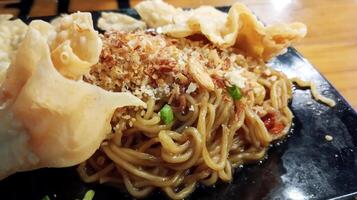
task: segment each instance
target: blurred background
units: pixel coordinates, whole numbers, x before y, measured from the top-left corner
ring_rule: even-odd
[[[308,25],[308,35],[304,40],[295,46],[341,93],[350,103],[357,110],[357,4],[357,0],[253,0],[240,0],[256,13],[256,14],[265,24],[299,21]],[[10,13],[16,16],[21,15],[36,16],[45,16],[77,11],[112,10],[120,8],[126,8],[135,6],[141,0],[33,0],[0,0],[0,14]],[[167,0],[167,2],[176,6],[185,7],[197,7],[201,5],[224,6],[231,5],[235,0],[171,0]]]

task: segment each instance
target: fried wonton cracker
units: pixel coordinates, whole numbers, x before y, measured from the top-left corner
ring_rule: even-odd
[[[211,42],[223,48],[230,47],[235,47],[248,56],[250,56],[267,60],[281,53],[294,42],[298,41],[306,35],[306,26],[301,23],[296,23],[276,25],[266,26],[262,24],[244,4],[238,3],[234,3],[227,14],[209,6],[203,6],[196,9],[186,10],[175,8],[159,0],[154,1],[145,1],[138,4],[135,8],[146,23],[150,26],[156,28],[160,27],[162,32],[173,37],[181,38],[197,34],[202,34]]]
[[[120,31],[125,31],[142,30],[146,29],[146,24],[142,21],[136,19],[127,15],[119,13],[109,12],[103,12],[98,20],[97,24],[99,28],[105,31],[113,30]]]
[[[77,79],[90,68],[91,64],[98,60],[101,49],[101,41],[98,34],[93,30],[90,13],[77,13],[69,16],[68,21],[63,21],[54,26],[42,21],[36,21],[32,22],[6,75],[6,79],[0,89],[0,156],[4,162],[0,162],[0,179],[18,171],[24,171],[44,167],[63,167],[75,165],[89,158],[99,147],[102,141],[111,130],[110,120],[116,108],[126,106],[146,106],[142,101],[130,93],[116,93],[106,91],[96,86]]]
[[[27,25],[24,23],[19,19],[13,20],[9,20],[14,16],[7,14],[3,14],[1,15],[0,16],[0,48],[0,86],[3,81],[5,77],[6,71],[10,64],[17,50],[19,45],[23,38],[27,30]]]

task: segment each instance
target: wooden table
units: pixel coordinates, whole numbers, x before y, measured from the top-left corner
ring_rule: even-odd
[[[357,1],[353,0],[340,0],[336,1],[330,0],[239,0],[249,6],[266,24],[277,23],[299,21],[307,24],[309,32],[306,38],[300,43],[294,46],[336,87],[355,109],[357,108]],[[94,10],[99,9],[104,10],[111,9],[115,9],[119,6],[116,0],[71,0],[69,7],[69,11],[83,10]],[[197,7],[204,4],[216,6],[230,5],[236,1],[232,0],[198,0],[194,1],[190,0],[168,0],[168,2],[174,5],[184,7]],[[34,16],[49,15],[56,13],[56,4],[55,0],[35,0],[34,4],[30,13]],[[6,0],[0,0],[0,13],[8,12],[17,13],[14,9],[10,10],[1,8],[1,2]],[[131,0],[129,5],[133,6],[141,0]]]

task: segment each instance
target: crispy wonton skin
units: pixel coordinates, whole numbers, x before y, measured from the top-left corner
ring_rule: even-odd
[[[66,45],[67,40],[72,44],[72,39],[78,36],[88,40],[95,41],[87,44],[98,48],[99,34],[92,35],[92,30],[78,29],[69,31],[66,37],[61,36],[62,28],[58,29],[45,22],[37,21],[30,24],[29,29],[17,53],[15,60],[10,66],[4,83],[1,88],[0,95],[1,99],[0,120],[0,155],[4,162],[0,162],[0,179],[18,171],[23,171],[45,167],[64,167],[76,165],[89,158],[99,147],[104,138],[111,130],[110,120],[116,108],[126,106],[146,106],[141,100],[129,93],[119,93],[109,92],[95,86],[76,79],[86,71],[76,70],[84,66],[69,61],[65,67],[64,63],[53,58],[69,51],[62,50],[57,51],[60,47]],[[98,59],[99,53],[95,50],[84,53],[79,53],[86,47],[81,44],[67,46],[71,49],[69,52],[86,63],[87,67]],[[76,13],[76,18],[87,17],[87,14]],[[67,78],[69,74],[76,75],[71,79]],[[85,33],[76,33],[84,30]]]
[[[146,1],[138,4],[135,8],[144,21],[151,27],[156,28],[160,27],[162,32],[173,37],[181,38],[197,34],[202,34],[210,41],[215,44],[224,48],[229,47],[235,47],[245,55],[265,60],[266,61],[275,56],[282,53],[287,47],[303,38],[306,34],[306,26],[301,23],[294,23],[268,26],[264,26],[244,4],[237,2],[232,5],[228,13],[224,13],[210,6],[202,6],[196,9],[188,10],[182,10],[167,4],[160,0]]]
[[[101,29],[107,31],[113,30],[118,31],[128,31],[126,32],[137,30],[142,30],[146,29],[146,24],[142,21],[129,16],[124,14],[111,12],[103,12],[98,20],[97,26]]]

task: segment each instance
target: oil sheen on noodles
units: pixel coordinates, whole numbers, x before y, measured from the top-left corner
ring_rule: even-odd
[[[175,121],[167,125],[160,123],[159,109],[169,100],[165,99],[155,100],[151,98],[147,100],[147,109],[144,114],[137,110],[132,128],[124,129],[118,128],[113,136],[103,143],[100,151],[78,167],[78,171],[84,182],[97,182],[111,184],[117,186],[124,185],[129,193],[136,198],[141,198],[150,194],[155,188],[159,188],[167,194],[171,199],[183,199],[193,192],[198,182],[207,186],[215,184],[218,180],[229,182],[232,178],[233,169],[243,164],[262,160],[269,145],[272,141],[285,135],[291,126],[292,114],[288,106],[288,102],[291,97],[291,82],[281,73],[271,69],[273,74],[277,75],[277,80],[272,84],[266,82],[265,88],[269,98],[265,98],[263,105],[263,112],[279,111],[283,128],[280,132],[275,134],[269,133],[264,121],[252,109],[256,97],[250,95],[238,101],[234,101],[224,89],[217,89],[211,92],[202,88],[194,95],[184,94],[187,109],[193,105],[193,110],[184,115],[179,112],[175,112]],[[118,121],[119,127],[124,127],[126,122]],[[264,80],[258,81],[264,84]]]

